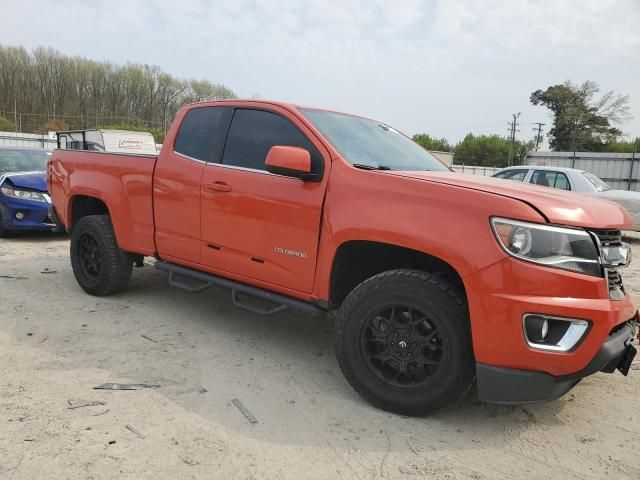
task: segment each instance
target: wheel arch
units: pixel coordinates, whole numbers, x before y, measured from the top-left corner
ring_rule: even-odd
[[[69,199],[68,216],[68,227],[70,231],[78,221],[84,217],[91,215],[104,215],[111,216],[109,208],[106,202],[100,198],[95,196],[82,194],[76,194]]]
[[[418,250],[394,244],[369,240],[348,240],[339,245],[335,252],[329,278],[329,307],[334,308],[339,307],[350,292],[358,285],[368,278],[388,270],[407,268],[420,270],[437,274],[446,280],[462,294],[467,302],[466,292],[462,278],[458,271],[447,261],[434,255]]]

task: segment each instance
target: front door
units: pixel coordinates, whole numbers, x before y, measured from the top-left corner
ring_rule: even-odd
[[[304,182],[297,178],[272,174],[266,171],[264,163],[269,149],[276,144],[306,148],[311,153],[312,173],[328,176],[328,154],[322,145],[303,124],[294,118],[289,118],[285,110],[274,107],[274,111],[242,108],[234,110],[220,164],[210,163],[205,166],[202,178],[201,229],[202,233],[201,256],[202,264],[222,272],[228,272],[303,292],[312,292],[321,216],[326,180]]]

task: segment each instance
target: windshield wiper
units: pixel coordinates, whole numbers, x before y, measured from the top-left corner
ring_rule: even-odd
[[[385,165],[375,165],[365,164],[353,163],[355,164],[351,164],[356,168],[357,168],[365,170],[380,170],[382,171],[391,170],[391,168]]]

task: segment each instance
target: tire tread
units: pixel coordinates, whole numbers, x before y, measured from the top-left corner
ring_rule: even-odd
[[[74,227],[72,234],[83,229],[95,229],[97,234],[102,238],[107,247],[101,252],[105,259],[102,272],[104,273],[105,277],[101,279],[95,287],[89,287],[82,284],[76,271],[76,265],[72,257],[72,268],[81,287],[88,293],[98,296],[103,296],[110,295],[124,289],[130,280],[132,273],[133,263],[130,255],[119,248],[117,242],[110,217],[107,215],[91,215],[82,218]],[[71,256],[75,255],[72,243]]]
[[[464,397],[472,387],[475,379],[475,368],[471,344],[471,335],[467,304],[464,294],[439,275],[420,270],[408,269],[397,269],[383,272],[367,279],[356,287],[347,297],[341,306],[338,313],[335,326],[335,336],[336,352],[341,370],[351,385],[359,395],[374,405],[385,410],[408,415],[422,415],[431,412],[448,404],[455,403]],[[390,280],[408,291],[424,295],[424,284],[434,287],[444,294],[450,302],[451,318],[458,323],[455,330],[462,338],[463,345],[468,345],[469,361],[465,366],[466,370],[458,375],[456,385],[451,389],[451,393],[429,402],[421,406],[414,406],[404,408],[396,403],[388,402],[373,394],[366,388],[361,383],[354,372],[347,365],[341,354],[345,345],[345,328],[349,319],[350,312],[358,305],[371,296],[375,296],[377,291],[385,288]]]

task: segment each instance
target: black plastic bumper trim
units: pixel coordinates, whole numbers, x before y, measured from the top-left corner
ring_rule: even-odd
[[[52,231],[59,233],[67,231],[65,227],[62,223],[57,215],[55,208],[52,206],[48,208],[48,215],[50,219],[54,222],[54,227]]]
[[[612,372],[610,366],[616,364],[624,354],[629,343],[633,340],[634,329],[628,322],[608,338],[591,362],[581,371],[565,376],[553,376],[543,372],[527,371],[493,366],[481,363],[476,363],[476,372],[478,395],[480,401],[491,403],[506,404],[521,404],[545,402],[559,398],[570,390],[583,378],[599,371]]]

